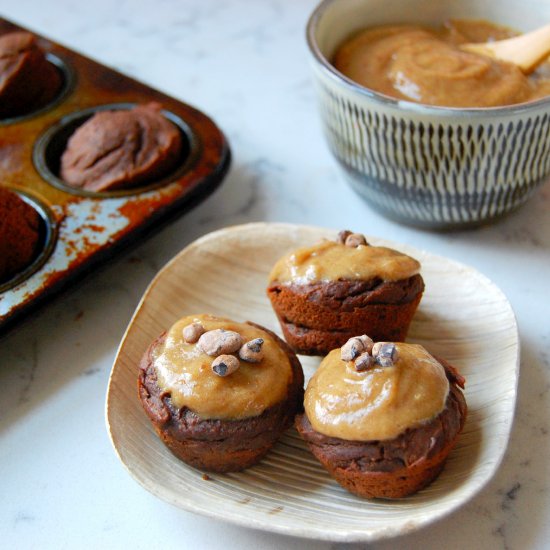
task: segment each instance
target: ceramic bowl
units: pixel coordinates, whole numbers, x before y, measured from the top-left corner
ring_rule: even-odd
[[[518,105],[490,108],[452,108],[429,106],[393,99],[356,84],[330,65],[335,50],[347,37],[366,27],[393,23],[440,24],[450,18],[484,19],[525,32],[550,19],[550,3],[531,0],[464,0],[457,2],[438,0],[324,0],[313,13],[307,25],[307,36],[323,127],[331,150],[352,187],[375,209],[385,215],[406,224],[435,229],[469,227],[489,222],[515,209],[527,200],[550,174],[550,97]]]

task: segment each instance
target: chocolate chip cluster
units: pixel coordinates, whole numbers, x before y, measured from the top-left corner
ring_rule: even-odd
[[[215,358],[211,366],[214,373],[223,377],[230,375],[240,367],[240,360],[254,364],[260,362],[263,357],[262,347],[264,342],[263,338],[256,338],[245,343],[242,337],[238,332],[222,329],[217,329],[206,331],[202,324],[196,322],[183,327],[183,337],[186,343],[195,344],[204,353]]]
[[[368,246],[368,243],[364,235],[359,233],[354,233],[348,230],[343,230],[338,233],[338,235],[336,240],[339,244],[343,244],[348,247],[355,248],[361,245]]]
[[[341,348],[341,360],[348,362],[353,362],[356,370],[360,372],[366,370],[375,365],[386,367],[393,366],[398,357],[397,349],[395,343],[383,342],[374,343],[373,340],[366,335],[364,335],[350,338]]]

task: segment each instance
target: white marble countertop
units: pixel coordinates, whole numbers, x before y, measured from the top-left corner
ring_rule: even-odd
[[[503,465],[482,492],[458,511],[439,522],[408,536],[367,545],[374,549],[499,548],[547,548],[550,537],[550,321],[550,184],[543,187],[521,210],[491,227],[459,233],[429,233],[397,225],[373,212],[346,186],[321,135],[308,67],[303,27],[316,0],[267,0],[259,3],[242,0],[123,0],[115,4],[109,0],[87,2],[23,0],[6,0],[2,5],[2,15],[196,106],[213,117],[225,132],[232,147],[233,165],[224,185],[198,208],[41,310],[0,341],[0,530],[3,548],[222,548],[227,549],[344,548],[348,545],[297,539],[236,527],[181,511],[153,497],[130,478],[114,453],[105,428],[104,405],[106,387],[116,349],[139,298],[159,268],[196,237],[226,225],[263,220],[343,227],[409,244],[472,265],[495,282],[505,292],[518,318],[522,351],[516,419]],[[349,548],[367,548],[356,543]]]

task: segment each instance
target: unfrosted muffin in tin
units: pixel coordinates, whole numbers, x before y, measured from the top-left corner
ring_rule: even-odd
[[[22,271],[34,261],[40,251],[42,243],[42,220],[39,213],[16,193],[4,187],[0,187],[0,284],[8,281],[18,273]]]
[[[46,105],[55,98],[62,88],[63,80],[57,68],[47,60],[44,52],[39,46],[36,39],[30,32],[12,32],[0,36],[0,118],[16,117],[36,110]]]
[[[313,355],[324,355],[343,344],[353,335],[366,333],[376,340],[403,341],[423,293],[424,285],[418,261],[405,254],[386,247],[370,246],[363,235],[344,230],[340,232],[336,240],[325,240],[315,245],[294,250],[283,257],[275,264],[269,277],[267,293],[281,326],[286,341],[298,353]]]
[[[161,104],[154,102],[142,105],[138,105],[131,109],[105,110],[98,111],[75,131],[68,141],[66,148],[61,157],[60,176],[70,187],[96,192],[108,191],[139,186],[163,178],[175,170],[181,160],[183,146],[181,132],[176,126],[163,115]]]
[[[284,431],[293,424],[295,415],[303,409],[303,371],[296,356],[281,339],[269,330],[251,323],[238,323],[228,319],[202,314],[183,318],[152,342],[141,361],[138,379],[139,398],[159,437],[178,458],[201,470],[220,472],[239,471],[251,466],[263,458]]]
[[[463,394],[464,378],[449,364],[432,356],[420,345],[385,342],[374,343],[365,334],[351,339],[340,349],[333,350],[323,361],[311,379],[305,392],[304,413],[296,417],[296,428],[312,452],[334,479],[346,489],[359,496],[369,498],[400,498],[414,493],[432,482],[440,472],[464,425],[467,409]]]

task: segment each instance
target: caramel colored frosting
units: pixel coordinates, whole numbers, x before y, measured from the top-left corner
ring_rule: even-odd
[[[547,68],[543,68],[529,76],[524,75],[519,68],[514,65],[485,56],[462,51],[459,46],[468,42],[477,43],[506,38],[513,34],[508,29],[483,21],[463,21],[450,21],[446,26],[438,29],[408,25],[400,25],[369,28],[357,34],[340,46],[334,58],[334,66],[349,78],[366,87],[393,97],[426,104],[453,107],[491,107],[515,104],[534,100],[550,94],[550,81]]]
[[[449,383],[442,365],[420,345],[396,343],[398,358],[392,367],[375,366],[362,372],[356,371],[353,362],[341,361],[339,349],[333,350],[323,361],[307,386],[304,405],[308,419],[315,430],[327,436],[356,441],[387,440],[397,437],[407,429],[415,427],[434,418],[444,409],[449,389]]]
[[[203,418],[232,419],[242,419],[259,415],[265,410],[286,398],[288,386],[292,380],[292,368],[286,353],[268,333],[250,325],[208,315],[202,314],[183,318],[174,324],[167,333],[164,344],[157,347],[154,353],[154,363],[160,388],[170,393],[172,402],[178,408],[187,407]],[[238,332],[246,342],[260,337],[265,341],[262,347],[263,359],[257,363],[240,362],[240,366],[237,371],[226,377],[217,376],[210,367],[214,358],[205,354],[194,344],[189,344],[184,341],[182,332],[184,327],[194,322],[200,322],[206,330],[223,329]]]
[[[418,273],[420,269],[420,265],[418,261],[404,254],[389,248],[364,245],[350,247],[333,241],[325,240],[318,244],[296,250],[278,260],[271,272],[270,277],[271,282],[307,284],[320,281],[347,280],[369,280],[377,277],[390,282],[406,279]]]

